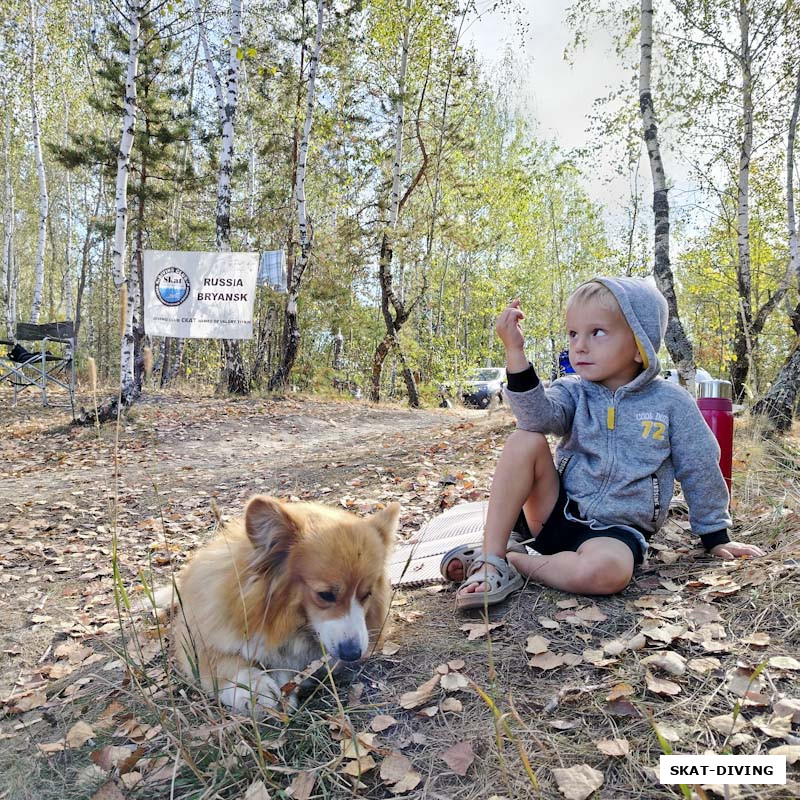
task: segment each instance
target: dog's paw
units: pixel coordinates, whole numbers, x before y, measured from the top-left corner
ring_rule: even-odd
[[[280,707],[284,701],[284,697],[278,684],[270,675],[263,671],[255,669],[244,669],[239,671],[235,682],[229,682],[220,690],[220,701],[234,711],[241,714],[262,713],[268,709]],[[297,704],[296,698],[292,694],[286,700],[292,709],[296,708]]]

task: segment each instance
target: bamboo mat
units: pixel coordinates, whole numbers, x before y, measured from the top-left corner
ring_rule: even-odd
[[[392,585],[410,588],[435,584],[443,580],[439,570],[441,557],[452,548],[461,544],[480,544],[482,540],[484,523],[488,501],[478,501],[456,505],[427,522],[411,540],[395,548],[389,562],[389,576]]]

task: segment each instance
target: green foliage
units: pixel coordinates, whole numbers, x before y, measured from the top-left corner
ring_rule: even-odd
[[[401,185],[403,195],[427,158],[423,175],[404,207],[394,239],[393,274],[395,292],[414,309],[400,336],[403,350],[430,403],[436,400],[435,386],[488,362],[502,364],[503,350],[493,331],[493,319],[510,299],[521,298],[531,359],[547,375],[563,345],[563,306],[578,282],[601,272],[646,274],[652,260],[647,181],[635,181],[640,148],[636,83],[638,4],[576,2],[570,11],[580,39],[599,22],[613,27],[618,56],[632,67],[623,85],[612,87],[592,118],[598,148],[578,155],[536,137],[530,120],[513,110],[521,66],[510,55],[491,77],[458,39],[463,11],[449,0],[413,1]],[[327,8],[305,188],[315,244],[299,298],[300,352],[290,382],[301,388],[328,389],[334,378],[367,387],[374,352],[385,331],[376,276],[379,243],[386,223],[393,143],[391,136],[405,0],[376,0]],[[106,4],[96,10],[78,0],[73,13],[60,0],[48,6],[37,75],[52,204],[45,295],[48,316],[57,317],[64,302],[64,252],[71,251],[69,279],[75,285],[84,270],[80,351],[96,357],[103,378],[116,369],[116,298],[109,275],[114,186],[127,46],[126,24]],[[667,149],[684,148],[704,213],[691,215],[674,202],[673,261],[681,310],[703,367],[725,375],[739,311],[735,275],[736,70],[726,57],[719,62],[721,80],[709,82],[710,55],[666,31],[691,28],[675,4],[658,7],[656,75],[661,130]],[[190,250],[212,249],[219,132],[216,105],[195,31],[183,8],[168,3],[145,17],[137,85],[139,109],[129,185],[130,237],[141,234],[146,247]],[[247,7],[233,169],[232,246],[241,250],[296,249],[298,240],[292,191],[316,14],[315,3],[260,0]],[[783,45],[764,58],[762,81],[774,80],[775,92],[764,92],[755,117],[762,139],[751,172],[751,242],[754,308],[774,292],[786,267],[782,137],[788,86],[796,67],[797,53]],[[13,248],[19,271],[20,318],[29,308],[37,224],[36,174],[27,148],[29,132],[25,113],[25,4],[14,2],[10,14],[17,21],[0,44],[0,64],[14,133],[9,151],[0,152],[0,173],[9,164],[16,212]],[[257,338],[242,347],[261,384],[278,363],[282,349],[284,297],[260,288],[256,305]],[[584,176],[602,159],[633,179],[628,220],[608,223],[607,212],[587,195]],[[768,384],[790,339],[782,310],[768,320],[754,364],[754,387]],[[190,340],[183,351],[183,377],[200,384],[217,382],[219,343]],[[208,3],[211,50],[218,63],[225,44],[226,6]],[[723,8],[683,3],[696,24],[719,27]],[[384,388],[401,398],[405,391],[391,357],[384,372]],[[343,367],[334,370],[331,347],[339,329],[344,337]],[[65,174],[72,180],[72,231],[67,242]],[[794,9],[778,32],[785,46],[797,21]],[[135,220],[140,202],[145,212],[141,230]],[[753,13],[769,12],[760,1]]]

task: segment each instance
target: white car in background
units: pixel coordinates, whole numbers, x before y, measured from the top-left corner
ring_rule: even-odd
[[[462,391],[462,400],[465,405],[484,409],[489,407],[493,401],[503,403],[503,391],[506,381],[506,370],[502,367],[486,367],[473,370],[465,379]]]

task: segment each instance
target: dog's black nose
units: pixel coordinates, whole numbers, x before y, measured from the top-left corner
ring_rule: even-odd
[[[361,646],[358,640],[354,638],[340,642],[338,649],[338,656],[341,660],[350,662],[359,660],[362,655]]]

